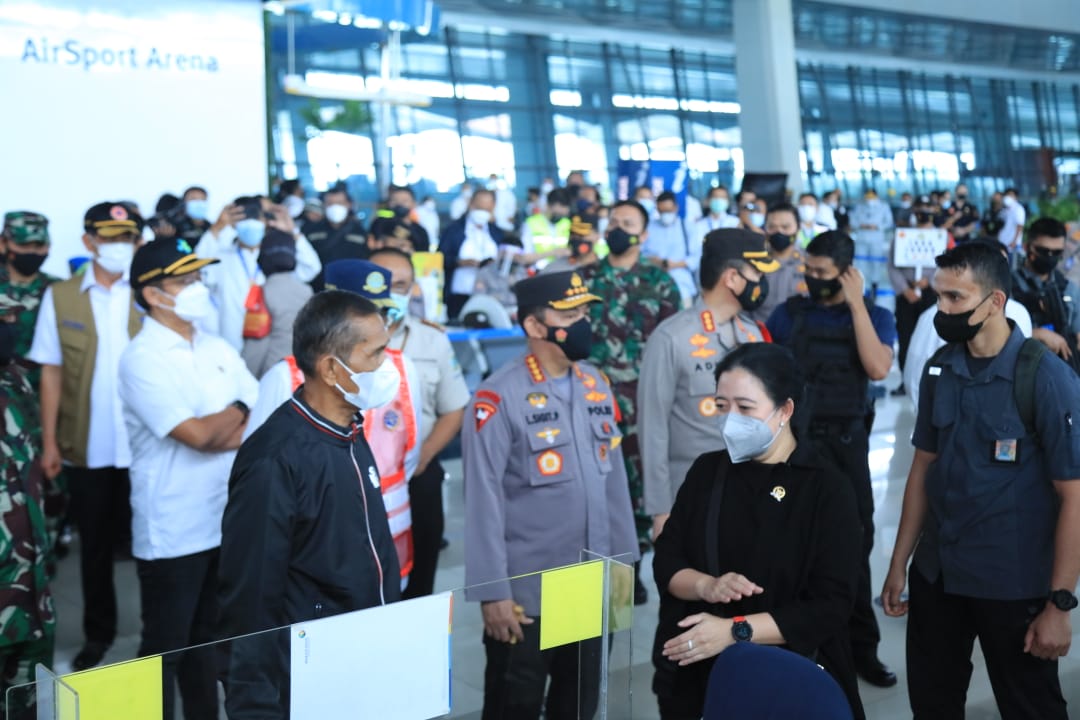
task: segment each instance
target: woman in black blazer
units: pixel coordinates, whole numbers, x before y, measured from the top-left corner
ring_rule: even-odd
[[[782,646],[813,659],[831,673],[846,693],[856,719],[864,718],[846,630],[855,595],[861,533],[854,495],[842,476],[814,454],[809,445],[798,442],[791,423],[804,386],[795,359],[786,348],[762,343],[742,345],[718,363],[716,403],[727,449],[700,456],[688,472],[663,531],[655,541],[654,574],[662,600],[653,654],[655,672],[653,685],[663,720],[700,719],[709,674],[717,654],[739,641]],[[777,692],[783,692],[783,678],[777,678]]]

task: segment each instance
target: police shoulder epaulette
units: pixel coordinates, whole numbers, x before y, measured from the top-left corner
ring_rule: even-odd
[[[446,333],[446,328],[438,323],[425,319],[420,319],[421,324],[432,328],[440,332]]]

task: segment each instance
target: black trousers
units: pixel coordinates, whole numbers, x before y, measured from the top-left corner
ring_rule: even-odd
[[[436,458],[429,464],[425,471],[414,476],[409,483],[409,494],[412,522],[414,562],[407,586],[402,597],[407,600],[433,594],[441,541],[445,526],[442,487],[445,474],[443,468]]]
[[[862,529],[862,552],[855,602],[849,626],[853,655],[857,663],[863,658],[876,657],[881,636],[873,606],[873,588],[871,580],[870,559],[874,541],[874,506],[868,462],[869,440],[864,417],[846,421],[811,421],[809,429],[810,441],[821,456],[846,475],[854,491]]]
[[[906,647],[909,698],[915,720],[947,720],[964,718],[966,697],[972,670],[971,656],[975,638],[979,639],[997,706],[1003,720],[1067,720],[1068,715],[1058,676],[1058,662],[1039,659],[1022,651],[1029,623],[1045,608],[1045,598],[1015,601],[988,600],[947,594],[941,576],[934,584],[927,581],[918,569],[912,567],[909,576],[910,600]]]
[[[906,358],[911,339],[919,317],[925,310],[935,304],[937,300],[936,292],[928,288],[921,291],[921,295],[917,302],[911,303],[901,294],[895,297],[895,317],[898,337],[899,353],[898,362],[902,373],[906,363]]]
[[[111,645],[117,632],[117,607],[113,568],[115,551],[131,538],[130,480],[126,469],[110,468],[93,469],[69,467],[64,469],[68,480],[71,499],[71,514],[79,534],[81,583],[83,599],[83,630],[87,641]]]
[[[523,625],[524,641],[513,644],[505,643],[483,636],[487,662],[485,672],[484,702],[482,720],[537,720],[543,707],[545,720],[572,720],[592,718],[598,710],[601,649],[601,638],[540,651],[539,644],[541,619],[537,617],[532,625]],[[550,683],[545,702],[545,688],[550,675]]]
[[[141,592],[143,628],[139,657],[163,654],[164,719],[173,720],[175,704],[175,686],[178,680],[185,720],[213,719],[218,717],[218,646],[212,645],[183,652],[173,651],[213,641],[218,612],[217,599],[218,548],[182,557],[148,561],[137,560],[137,569]]]

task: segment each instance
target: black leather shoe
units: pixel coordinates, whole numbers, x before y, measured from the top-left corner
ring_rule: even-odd
[[[106,652],[109,647],[107,644],[99,642],[87,642],[80,652],[75,657],[72,662],[72,667],[74,671],[82,671],[99,665],[102,661]]]
[[[890,392],[890,396],[895,397],[901,397],[906,395],[906,391],[905,386],[902,384]]]
[[[856,660],[856,669],[858,676],[870,684],[879,687],[886,688],[895,686],[898,680],[896,674],[889,670],[877,657],[873,657],[860,660]]]

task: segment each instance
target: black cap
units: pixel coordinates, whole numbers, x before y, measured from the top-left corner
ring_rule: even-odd
[[[261,244],[257,262],[264,275],[268,276],[278,273],[294,271],[296,264],[296,240],[294,234],[274,228],[268,228]]]
[[[412,227],[401,219],[396,217],[379,217],[372,222],[370,230],[371,234],[377,239],[388,238],[393,238],[404,241],[415,242]]]
[[[165,277],[174,277],[189,274],[209,265],[219,263],[218,259],[202,258],[195,255],[189,243],[181,238],[161,238],[145,244],[136,251],[131,265],[130,280],[132,287],[136,290],[155,280]]]
[[[519,308],[550,307],[557,310],[566,310],[575,308],[586,303],[600,301],[600,297],[592,294],[579,273],[575,271],[559,272],[560,273],[541,274],[518,281],[513,287]]]
[[[103,237],[114,237],[128,232],[140,233],[144,224],[142,218],[126,203],[109,201],[97,204],[89,209],[84,216],[84,228],[87,232]]]
[[[748,230],[737,228],[725,228],[711,231],[705,236],[703,254],[719,260],[741,260],[747,262],[762,273],[772,273],[779,269],[779,263],[770,257],[765,244],[765,236]]]

